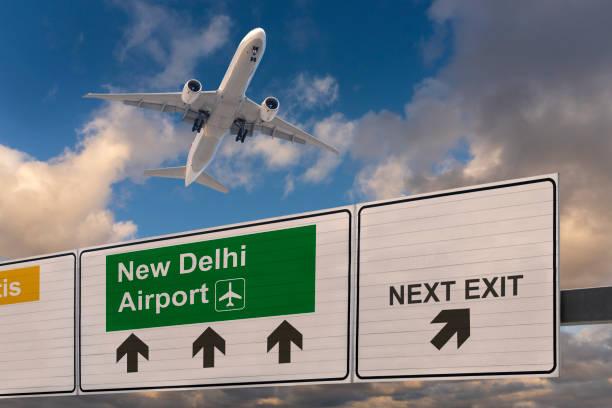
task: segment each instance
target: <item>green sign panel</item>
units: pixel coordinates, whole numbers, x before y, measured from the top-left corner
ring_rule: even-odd
[[[106,331],[112,331],[283,315],[315,312],[315,285],[316,225],[305,226],[280,230],[115,254],[106,257]]]

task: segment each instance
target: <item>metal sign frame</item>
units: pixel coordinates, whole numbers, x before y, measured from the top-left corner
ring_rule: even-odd
[[[72,320],[73,324],[73,388],[69,390],[53,391],[27,392],[13,393],[6,393],[0,394],[0,398],[16,397],[45,396],[62,396],[75,394],[77,387],[77,382],[78,378],[77,373],[79,367],[77,359],[77,350],[78,352],[77,340],[78,336],[77,331],[77,300],[79,289],[79,281],[77,278],[77,257],[76,252],[65,252],[61,253],[56,253],[42,256],[12,260],[3,262],[0,262],[0,267],[8,266],[28,262],[34,262],[63,257],[69,256],[73,256],[73,316]]]
[[[94,247],[84,249],[0,262],[0,268],[27,262],[35,262],[69,256],[73,256],[73,340],[72,389],[52,391],[6,393],[0,394],[0,398],[73,395],[77,394],[116,393],[135,391],[228,388],[303,384],[372,382],[426,379],[448,380],[459,379],[480,379],[501,377],[546,376],[556,372],[559,366],[559,329],[561,325],[605,323],[612,323],[612,304],[609,300],[612,293],[612,287],[604,287],[559,291],[559,191],[556,176],[542,176],[506,181],[425,194],[410,197],[360,204],[352,204],[344,207],[224,226]],[[245,229],[337,214],[346,214],[348,236],[347,243],[347,304],[338,310],[346,310],[346,351],[338,364],[339,376],[318,378],[313,374],[305,374],[305,378],[282,380],[248,381],[242,382],[228,379],[222,383],[187,384],[183,385],[155,385],[124,387],[120,383],[118,388],[83,388],[81,351],[82,303],[81,280],[83,276],[81,261],[84,254],[118,248],[125,248],[145,244],[170,241],[181,238],[202,237],[221,232],[234,231],[239,234]],[[489,371],[483,366],[483,372],[467,372],[432,374],[417,374],[363,375],[359,373],[359,339],[360,251],[362,243],[362,212],[369,208],[389,206],[397,204],[527,185],[548,182],[552,184],[553,225],[551,229],[553,234],[552,293],[553,309],[552,332],[553,349],[552,368],[532,371]],[[341,218],[342,226],[346,219]]]
[[[291,216],[228,226],[165,236],[149,239],[138,240],[125,243],[102,246],[79,251],[78,275],[80,284],[82,274],[81,263],[82,256],[87,253],[155,242],[161,242],[178,238],[204,236],[214,233],[228,231],[237,231],[246,228],[317,217],[336,214],[348,214],[348,232],[347,289],[348,293],[347,314],[346,371],[342,376],[330,378],[313,378],[289,380],[215,383],[216,384],[194,384],[163,386],[154,386],[136,387],[83,389],[81,372],[79,368],[78,381],[78,394],[109,393],[135,391],[168,390],[215,388],[264,386],[298,384],[340,382],[345,381],[350,378],[352,353],[351,345],[352,323],[351,308],[352,300],[351,296],[352,274],[351,266],[352,262],[352,233],[353,224],[352,211],[346,208],[308,213],[296,216]],[[78,302],[78,325],[79,330],[78,359],[78,367],[82,367],[81,354],[81,295],[79,291]]]
[[[383,202],[377,202],[361,206],[356,216],[357,225],[356,250],[356,285],[354,329],[355,327],[354,372],[356,378],[362,381],[395,381],[405,379],[460,379],[505,376],[512,376],[549,375],[558,369],[558,335],[560,323],[556,315],[560,315],[558,259],[558,196],[557,181],[550,177],[536,177],[519,181],[493,184],[429,194]],[[551,369],[542,371],[502,372],[491,371],[487,372],[440,374],[406,375],[359,375],[359,297],[361,225],[361,214],[364,209],[391,205],[401,203],[411,202],[449,196],[533,184],[542,182],[551,182],[553,189],[553,294],[553,324],[554,362]]]

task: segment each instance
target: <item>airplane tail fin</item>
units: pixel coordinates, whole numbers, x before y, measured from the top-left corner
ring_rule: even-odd
[[[186,167],[183,166],[179,167],[161,168],[159,169],[145,170],[144,174],[147,176],[177,179],[185,179],[186,171]],[[223,193],[228,193],[229,190],[223,185],[211,176],[205,172],[203,172],[196,178],[195,182]]]
[[[228,193],[229,190],[222,184],[205,172],[202,172],[195,181],[200,184],[206,186],[223,193]]]
[[[168,178],[177,179],[185,179],[186,170],[185,165],[181,167],[159,168],[160,169],[145,170],[144,174],[147,176],[156,177]]]

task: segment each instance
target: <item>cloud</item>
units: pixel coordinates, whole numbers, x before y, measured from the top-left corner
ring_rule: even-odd
[[[117,56],[120,61],[125,60],[130,53],[144,54],[151,57],[162,69],[151,78],[146,79],[160,88],[175,87],[194,76],[194,70],[200,58],[208,56],[225,45],[229,38],[229,30],[231,26],[231,19],[225,15],[216,15],[211,17],[207,25],[193,25],[190,16],[182,15],[163,7],[139,1],[116,3],[121,7],[125,9],[131,17],[132,23],[125,31],[123,41],[117,52]]]
[[[112,188],[115,183],[130,178],[137,181],[142,179],[142,169],[159,165],[163,160],[175,158],[188,145],[188,141],[175,133],[172,123],[161,117],[144,114],[135,109],[121,105],[109,105],[96,112],[80,131],[81,140],[77,145],[46,161],[38,160],[20,151],[0,144],[0,180],[4,193],[0,197],[0,250],[2,256],[15,257],[32,255],[96,244],[123,240],[133,237],[137,231],[137,226],[130,220],[118,221],[109,207],[113,193]]]
[[[285,185],[283,194],[283,198],[286,198],[289,194],[293,192],[295,188],[295,180],[294,176],[290,173],[285,177]]]
[[[271,407],[276,406],[280,406],[284,405],[283,401],[280,399],[276,397],[264,397],[266,398],[261,398],[255,401],[255,405],[258,406],[266,406]]]
[[[170,16],[170,12],[162,7],[153,5],[140,1],[134,1],[130,2],[117,2],[116,4],[129,12],[132,16],[132,24],[125,29],[124,39],[117,51],[117,57],[122,62],[132,50],[140,48],[144,49],[147,53],[157,61],[161,63],[166,54],[162,47],[161,41],[154,36],[155,32],[159,30],[162,26],[164,21]]]
[[[266,172],[303,172],[296,176],[290,174],[285,176],[284,198],[294,191],[299,182],[313,184],[328,182],[333,171],[342,161],[353,140],[355,124],[346,120],[342,114],[336,113],[321,120],[315,124],[313,133],[317,138],[330,144],[340,150],[340,156],[312,146],[295,144],[282,140],[259,135],[247,139],[244,144],[235,142],[231,136],[226,137],[217,155],[211,165],[212,171],[223,183],[230,187],[241,187],[250,190],[257,186],[264,178]]]
[[[363,408],[370,407],[374,406],[384,408],[405,408],[409,406],[407,401],[400,401],[396,400],[391,396],[375,396],[363,401],[359,401],[354,403],[349,406],[355,408]]]
[[[314,130],[314,135],[323,141],[335,147],[341,153],[338,155],[322,150],[318,151],[318,157],[316,161],[306,169],[301,180],[311,183],[319,183],[328,180],[331,173],[341,162],[346,152],[353,141],[354,130],[355,124],[345,119],[343,115],[336,113],[316,123]]]
[[[172,40],[169,53],[169,59],[170,63],[165,66],[164,70],[155,76],[153,80],[160,86],[170,86],[184,82],[189,78],[194,76],[193,72],[199,58],[209,55],[224,45],[228,40],[230,24],[230,19],[226,16],[214,16],[208,27],[201,30],[190,31]]]
[[[612,54],[607,44],[612,31],[604,16],[612,12],[612,4],[605,2],[571,2],[560,8],[547,1],[531,4],[478,1],[457,2],[442,0],[433,3],[428,14],[436,26],[448,27],[452,40],[452,54],[437,75],[419,84],[403,113],[371,112],[355,121],[354,142],[350,150],[351,157],[361,162],[361,170],[356,177],[354,193],[362,198],[382,198],[399,192],[412,193],[554,172],[560,172],[561,210],[561,254],[562,286],[569,287],[612,283],[608,270],[612,260],[612,218],[607,206],[612,199],[612,163],[609,159],[612,149]],[[467,144],[468,155],[453,153],[463,143]]]
[[[337,80],[332,76],[328,74],[323,76],[313,76],[307,73],[300,73],[295,79],[293,84],[291,94],[301,109],[308,109],[326,107],[331,105],[338,99],[339,91],[339,85]]]
[[[299,163],[302,146],[260,135],[250,137],[243,143],[236,142],[232,135],[227,135],[224,140],[211,166],[212,171],[219,179],[223,183],[231,188],[240,187],[250,190],[256,186],[263,178],[265,172],[285,171]]]
[[[357,192],[359,196],[374,197],[382,199],[396,197],[405,193],[405,189],[407,184],[406,180],[409,178],[408,167],[403,158],[397,157],[389,157],[385,163],[362,168],[358,173],[355,181]]]

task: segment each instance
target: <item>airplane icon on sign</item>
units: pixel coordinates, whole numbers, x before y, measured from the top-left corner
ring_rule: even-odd
[[[228,292],[223,295],[223,296],[219,298],[219,302],[221,302],[225,300],[228,300],[227,304],[226,302],[226,307],[233,307],[234,305],[232,301],[234,299],[242,300],[242,296],[232,291],[232,281],[228,282]]]
[[[244,278],[236,278],[234,279],[220,280],[215,283],[215,310],[219,312],[241,310],[245,308],[245,289],[246,283]]]

